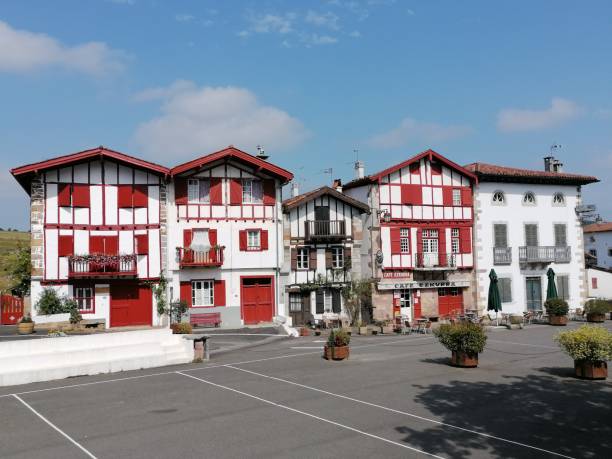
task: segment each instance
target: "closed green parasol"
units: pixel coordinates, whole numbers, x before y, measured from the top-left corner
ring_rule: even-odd
[[[555,282],[555,273],[553,269],[549,268],[547,272],[547,276],[548,280],[546,297],[547,301],[549,299],[557,298],[558,294]]]
[[[498,278],[496,273],[494,269],[491,269],[489,276],[490,282],[488,295],[488,299],[487,310],[491,311],[493,309],[496,313],[496,322],[497,324],[498,316],[497,318],[498,312],[502,310],[501,301],[498,285]]]

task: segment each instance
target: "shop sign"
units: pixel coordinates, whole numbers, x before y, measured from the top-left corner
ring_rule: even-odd
[[[441,288],[454,287],[469,287],[470,283],[469,281],[458,280],[454,281],[444,280],[433,280],[429,281],[414,281],[391,283],[379,283],[377,287],[380,290],[389,290],[412,289]]]

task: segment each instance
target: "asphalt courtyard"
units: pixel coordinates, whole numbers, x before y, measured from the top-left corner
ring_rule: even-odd
[[[448,352],[429,335],[352,337],[350,360],[332,363],[321,359],[322,338],[316,337],[287,339],[216,355],[211,362],[0,388],[0,458],[178,458],[307,457],[391,457],[516,458],[549,457],[595,458],[612,457],[612,384],[608,381],[584,381],[572,378],[572,361],[559,351],[552,338],[559,328],[535,325],[523,330],[492,330],[478,369],[459,369],[448,366]]]

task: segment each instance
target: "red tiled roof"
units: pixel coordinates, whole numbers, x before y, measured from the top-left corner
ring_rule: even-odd
[[[554,172],[507,167],[478,162],[469,164],[464,167],[476,174],[481,181],[505,181],[523,183],[545,183],[574,184],[579,185],[597,182],[599,181],[596,177],[562,172]]]
[[[583,231],[584,233],[588,233],[605,232],[612,231],[612,222],[604,222],[600,223],[596,223],[587,225],[583,227]]]
[[[230,146],[222,150],[209,154],[174,167],[170,171],[172,176],[194,169],[198,168],[218,160],[226,158],[234,158],[249,164],[255,168],[262,170],[283,180],[284,184],[294,178],[292,173],[282,168],[236,148],[232,146]]]
[[[364,203],[346,195],[328,186],[321,187],[294,197],[283,200],[283,209],[288,210],[296,207],[303,203],[324,195],[329,195],[354,207],[364,212],[369,212],[369,206]]]

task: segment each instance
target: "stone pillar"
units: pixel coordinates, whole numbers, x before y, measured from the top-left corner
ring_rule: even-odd
[[[31,262],[32,268],[31,270],[32,280],[42,280],[44,277],[44,210],[45,188],[44,183],[40,175],[36,175],[31,182],[31,199],[30,222],[31,239],[30,243],[31,247]]]

